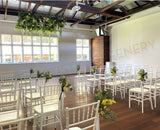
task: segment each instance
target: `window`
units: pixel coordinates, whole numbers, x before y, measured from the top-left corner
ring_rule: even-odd
[[[1,37],[1,42],[0,46],[1,52],[1,63],[19,63],[26,62],[24,63],[31,62],[43,62],[58,61],[58,38],[54,37],[50,37],[32,36],[28,36],[14,35],[2,34]]]
[[[89,60],[89,40],[87,39],[78,39],[76,40],[77,52],[77,61],[88,60]]]

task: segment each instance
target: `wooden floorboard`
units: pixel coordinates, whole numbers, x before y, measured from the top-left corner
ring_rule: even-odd
[[[117,120],[114,122],[105,121],[101,116],[100,119],[100,129],[103,130],[160,130],[160,98],[157,98],[157,108],[153,110],[151,110],[150,103],[147,101],[145,102],[144,107],[144,114],[141,113],[141,105],[138,106],[138,103],[134,101],[132,101],[131,107],[129,110],[128,103],[128,95],[126,95],[126,98],[122,100],[119,94],[117,94],[115,98],[115,99],[117,103],[111,106],[112,110],[116,112],[117,116]],[[94,102],[94,94],[88,94],[83,87],[85,85],[83,84],[80,86],[81,90],[74,89],[76,88],[74,87],[79,87],[74,84],[74,77],[73,75],[69,77],[69,78],[74,90],[66,92],[65,104],[63,105],[66,107],[73,107],[86,104],[89,103]],[[65,113],[62,118],[63,126],[64,129],[65,127]],[[54,129],[53,126],[49,126],[51,127],[47,127],[43,130],[52,130]],[[28,129],[32,129],[31,128],[32,123],[29,124],[30,128]],[[58,130],[60,129],[58,128],[57,128]]]

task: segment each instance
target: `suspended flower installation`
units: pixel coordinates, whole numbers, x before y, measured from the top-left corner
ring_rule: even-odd
[[[62,17],[58,17],[46,15],[38,14],[33,14],[29,12],[19,12],[18,16],[18,20],[17,23],[15,27],[15,29],[19,29],[26,33],[30,32],[29,33],[31,34],[33,32],[37,33],[40,32],[44,35],[50,34],[51,33],[55,33],[59,32],[61,36],[61,33],[63,27],[64,27],[67,20],[65,19],[67,18]]]

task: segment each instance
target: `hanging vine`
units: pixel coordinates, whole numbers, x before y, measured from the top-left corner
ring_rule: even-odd
[[[58,17],[46,15],[38,14],[33,14],[29,12],[19,12],[18,16],[18,20],[16,25],[15,28],[15,29],[19,29],[23,32],[28,33],[29,31],[30,35],[33,31],[34,32],[37,34],[39,32],[40,32],[44,35],[47,35],[51,33],[55,33],[59,32],[61,36],[61,33],[63,27],[64,27],[67,20],[65,19],[67,18],[62,17]]]

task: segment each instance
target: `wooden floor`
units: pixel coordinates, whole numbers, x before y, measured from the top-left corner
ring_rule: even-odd
[[[141,105],[138,106],[137,102],[132,101],[131,107],[129,110],[128,103],[128,94],[125,99],[121,99],[119,94],[116,95],[115,99],[117,103],[111,106],[112,110],[116,112],[117,118],[118,119],[114,122],[105,121],[104,119],[100,117],[100,129],[103,130],[160,130],[160,98],[157,99],[157,108],[153,110],[151,110],[150,104],[147,100],[145,103],[144,108],[144,114],[141,113]],[[81,105],[86,104],[92,102],[94,102],[94,95],[92,94],[88,94],[85,89],[84,84],[77,86],[74,83],[74,76],[72,75],[73,76],[69,76],[69,80],[72,84],[74,90],[66,92],[65,104],[63,105],[66,107],[72,107]],[[65,128],[65,116],[64,114],[62,118],[63,122],[63,128]],[[48,127],[43,130],[47,130],[54,129],[53,127]],[[75,89],[75,87],[77,87],[80,89]],[[31,128],[31,123],[29,123],[30,125]]]

